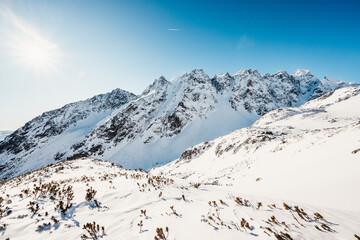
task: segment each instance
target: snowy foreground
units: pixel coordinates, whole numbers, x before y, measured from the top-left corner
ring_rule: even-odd
[[[90,158],[60,162],[36,171],[0,183],[0,239],[91,239],[91,233],[97,239],[306,239],[360,239],[360,193],[357,186],[360,180],[360,87],[347,87],[325,95],[296,108],[285,108],[272,111],[262,117],[250,127],[235,131],[227,135],[189,148],[175,161],[147,172],[142,171],[126,170],[115,164]]]
[[[1,186],[3,216],[1,220],[1,239],[22,239],[80,239],[83,234],[90,236],[83,226],[94,221],[99,225],[99,231],[95,234],[101,239],[153,239],[157,234],[156,228],[162,228],[166,239],[355,239],[354,234],[360,234],[360,213],[335,210],[322,207],[316,207],[295,202],[249,195],[238,189],[225,188],[221,186],[204,184],[198,185],[191,184],[185,180],[173,180],[144,172],[125,170],[108,162],[90,159],[82,159],[59,163],[19,178],[12,179]],[[97,190],[95,196],[91,196],[86,200],[87,189]],[[65,202],[61,207],[60,201]]]

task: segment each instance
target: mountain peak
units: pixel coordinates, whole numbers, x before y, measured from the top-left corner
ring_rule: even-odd
[[[199,73],[204,74],[204,70],[202,69],[195,69],[191,70],[190,74],[195,74]]]
[[[164,76],[160,76],[160,77],[154,80],[153,85],[158,85],[162,86],[168,84],[169,82]]]
[[[142,95],[146,95],[147,94],[151,91],[154,90],[158,90],[169,83],[169,82],[164,76],[160,76],[160,77],[155,79],[154,82],[150,85],[143,91]]]
[[[289,76],[288,72],[284,70],[281,70],[277,72],[276,71],[275,75],[280,76]]]
[[[258,70],[246,69],[242,70],[241,70],[234,74],[233,77],[237,80],[235,80],[236,82],[248,79],[248,78],[255,79],[261,79],[262,77]]]
[[[234,74],[235,75],[248,75],[252,74],[261,76],[260,75],[259,73],[258,70],[246,69],[242,69],[244,70],[241,70]]]
[[[231,78],[231,75],[227,72],[225,73],[221,73],[215,74],[213,78]]]
[[[157,81],[167,81],[165,77],[163,76],[161,76],[156,79],[154,80]]]
[[[298,69],[291,75],[295,76],[308,75],[312,75],[310,71],[311,70],[299,69]]]
[[[120,88],[117,88],[115,89],[110,92],[105,94],[106,95],[114,96],[115,95],[122,94],[126,95],[125,94],[131,95],[135,95],[134,94],[130,92]]]
[[[209,76],[205,73],[203,69],[193,69],[193,70],[180,76],[180,80],[183,81],[194,81],[194,80],[198,82],[210,81],[210,80]]]
[[[188,74],[195,77],[208,77],[208,76],[204,71],[203,69],[194,69]]]
[[[213,78],[211,80],[212,85],[216,88],[217,92],[224,92],[224,90],[229,89],[231,85],[234,80],[232,76],[227,72],[225,74],[221,73],[219,74],[215,74]]]

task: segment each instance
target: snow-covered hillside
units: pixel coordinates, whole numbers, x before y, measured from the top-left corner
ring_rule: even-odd
[[[111,163],[90,159],[81,159],[58,163],[35,172],[6,181],[0,187],[0,205],[1,209],[0,226],[0,239],[36,239],[154,239],[155,235],[159,239],[282,239],[355,239],[355,234],[360,235],[360,216],[358,212],[347,212],[280,199],[250,195],[235,187],[226,187],[214,184],[194,185],[183,179],[174,179],[149,173],[124,169]]]
[[[180,158],[166,165],[155,168],[148,172],[137,170],[126,170],[116,164],[91,158],[63,161],[33,172],[0,183],[0,237],[4,239],[53,239],[134,239],[219,239],[327,239],[360,239],[360,194],[356,185],[360,180],[360,108],[360,87],[345,87],[308,102],[297,108],[292,107],[274,110],[266,114],[249,127],[235,131],[211,141],[204,142],[184,151]]]
[[[343,82],[336,82],[320,81],[307,70],[298,70],[291,75],[284,71],[280,71],[275,74],[261,76],[257,70],[242,70],[232,76],[228,74],[217,74],[211,79],[201,70],[194,70],[170,81],[162,77],[158,79],[144,91],[140,98],[132,102],[125,108],[103,124],[94,129],[83,141],[75,146],[76,152],[75,156],[93,156],[119,163],[128,168],[139,168],[148,169],[154,166],[163,164],[179,157],[183,150],[188,147],[250,125],[262,115],[272,110],[282,107],[299,106],[308,100],[347,84]]]
[[[4,141],[0,142],[0,179],[5,179],[26,172],[37,169],[52,163],[62,158],[62,151],[69,151],[71,146],[81,140],[102,120],[115,110],[119,109],[131,100],[136,99],[136,95],[120,89],[116,89],[109,93],[98,95],[86,100],[68,104],[61,108],[52,111],[46,112],[30,121],[7,137]]]
[[[284,71],[280,71],[275,74],[266,74],[262,77],[257,70],[242,70],[232,76],[228,74],[218,74],[211,78],[201,70],[194,70],[181,76],[168,81],[163,77],[158,78],[139,96],[118,89],[108,94],[100,95],[88,100],[70,104],[60,109],[45,113],[29,122],[9,136],[5,141],[0,142],[0,179],[4,179],[42,167],[60,160],[91,156],[122,164],[125,168],[141,168],[146,169],[166,163],[179,157],[185,149],[200,142],[223,135],[240,128],[249,126],[261,116],[272,110],[282,107],[298,106],[309,100],[342,86],[350,85],[343,82],[326,79],[320,81],[307,70],[299,70],[290,75]]]
[[[163,174],[172,178],[185,179],[190,182],[197,183],[214,183],[225,188],[229,188],[252,194],[274,197],[335,208],[360,211],[360,193],[356,184],[360,181],[360,107],[360,87],[345,87],[337,90],[307,103],[298,108],[284,108],[272,111],[265,115],[248,128],[241,129],[214,140],[205,142],[185,150],[179,159],[151,171],[154,174]]]

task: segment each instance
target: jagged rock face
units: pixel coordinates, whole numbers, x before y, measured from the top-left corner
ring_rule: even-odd
[[[235,80],[235,84],[232,90],[234,93],[230,100],[231,105],[234,109],[245,108],[247,111],[254,112],[261,116],[272,110],[282,107],[288,107],[302,103],[301,99],[306,95],[312,94],[312,90],[314,87],[319,85],[320,81],[313,76],[309,71],[302,71],[298,70],[294,74],[290,75],[285,71],[280,71],[275,74],[266,74],[262,77],[257,71],[247,70],[242,70],[234,75]]]
[[[217,92],[222,93],[220,94],[227,93],[230,89],[232,85],[233,87],[234,82],[234,78],[228,73],[224,74],[218,74],[214,76],[211,80],[213,86],[216,88]]]
[[[268,75],[264,76],[264,82],[268,82],[268,88],[270,92],[270,96],[272,96],[277,101],[275,101],[278,105],[278,107],[286,107],[291,106],[300,101],[300,96],[301,96],[298,90],[298,81],[297,81],[285,71],[281,71],[273,75]]]
[[[79,148],[73,146],[77,153],[73,157],[93,155],[95,146],[98,151],[94,156],[102,156],[106,147],[110,148],[118,152],[126,151],[128,145],[138,142],[145,144],[156,143],[162,139],[174,139],[186,129],[192,129],[192,123],[196,120],[204,121],[225,104],[233,111],[240,112],[244,110],[249,113],[261,116],[272,110],[282,107],[289,107],[301,104],[311,96],[315,88],[320,89],[324,92],[332,89],[325,89],[320,81],[307,70],[299,70],[291,75],[284,71],[280,71],[275,74],[261,76],[258,71],[242,70],[232,76],[228,74],[217,74],[211,79],[201,70],[194,70],[168,82],[163,76],[157,79],[145,90],[140,98],[133,102],[102,125],[94,129],[86,138]],[[115,155],[105,154],[106,158],[113,159]],[[131,153],[131,158],[138,160],[135,153]],[[158,161],[162,162],[167,161],[159,157]],[[224,115],[219,120],[228,117]],[[155,159],[146,159],[150,162]],[[167,151],[165,145],[163,151]],[[141,168],[141,164],[136,166]]]
[[[311,100],[319,97],[327,93],[335,90],[340,88],[352,85],[354,86],[358,84],[351,83],[347,83],[327,76],[323,78],[314,90],[312,95],[309,98],[309,100]]]
[[[163,77],[155,80],[143,93],[141,97],[127,105],[124,109],[115,115],[105,123],[92,131],[87,138],[87,143],[101,139],[107,143],[112,142],[116,144],[125,141],[129,142],[136,138],[140,138],[144,144],[150,143],[160,138],[167,137],[172,137],[180,133],[184,127],[188,124],[195,118],[206,118],[208,112],[213,110],[217,102],[216,95],[216,91],[212,85],[208,76],[202,70],[196,70],[175,79],[171,82],[167,81]],[[89,144],[84,144],[84,148],[80,151],[87,151]]]
[[[297,85],[298,89],[299,92],[303,95],[308,94],[306,93],[311,93],[313,89],[319,85],[320,83],[319,79],[318,79],[313,75],[311,74],[309,70],[297,70],[296,72],[292,74],[292,78],[294,79],[294,83]]]
[[[158,78],[139,96],[117,89],[110,93],[96,96],[87,100],[66,105],[62,108],[45,113],[27,123],[0,143],[0,166],[3,170],[0,176],[3,179],[38,168],[59,160],[90,156],[101,158],[120,163],[129,168],[150,168],[156,164],[162,164],[177,158],[187,148],[202,141],[226,134],[234,130],[247,126],[269,111],[283,107],[297,106],[309,100],[340,87],[348,84],[334,80],[325,79],[321,81],[314,77],[308,70],[299,70],[290,75],[283,70],[275,74],[266,74],[262,77],[257,70],[242,70],[232,76],[228,73],[215,75],[212,79],[202,70],[197,69],[169,81],[162,77]]]
[[[135,95],[120,89],[116,89],[107,94],[103,94],[95,96],[87,100],[68,104],[59,109],[43,113],[43,114],[26,123],[25,126],[19,129],[9,136],[9,138],[5,141],[0,143],[0,153],[6,152],[16,154],[24,150],[26,151],[36,146],[39,141],[58,135],[64,132],[69,126],[74,125],[79,121],[87,118],[92,113],[97,113],[111,109],[118,108],[136,97]]]
[[[234,75],[235,80],[235,84],[232,90],[234,94],[230,99],[231,106],[236,110],[243,108],[250,112],[255,112],[259,115],[262,115],[274,108],[275,108],[276,104],[272,99],[268,88],[258,71],[247,70],[243,70]]]

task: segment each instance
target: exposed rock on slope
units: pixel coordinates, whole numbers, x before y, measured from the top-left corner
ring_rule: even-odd
[[[267,74],[262,76],[255,70],[242,70],[232,76],[228,73],[215,75],[211,80],[202,70],[195,70],[175,79],[168,81],[162,77],[158,79],[146,89],[140,98],[130,104],[104,124],[94,129],[80,145],[76,145],[76,156],[100,156],[111,161],[118,162],[129,168],[149,168],[157,164],[167,162],[178,157],[186,147],[207,139],[210,139],[248,125],[269,111],[282,107],[297,106],[318,95],[333,90],[344,83],[333,82],[333,84],[325,85],[325,81],[320,81],[307,70],[299,70],[290,75],[283,70],[273,75]],[[97,146],[97,152],[90,151]]]
[[[56,160],[60,160],[66,151],[69,151],[71,145],[82,139],[97,123],[107,117],[112,111],[120,109],[125,104],[135,99],[136,95],[120,89],[116,89],[109,93],[98,95],[86,100],[68,104],[61,108],[52,111],[46,112],[30,121],[7,137],[4,141],[0,142],[0,162],[1,178],[3,179],[50,164]]]

